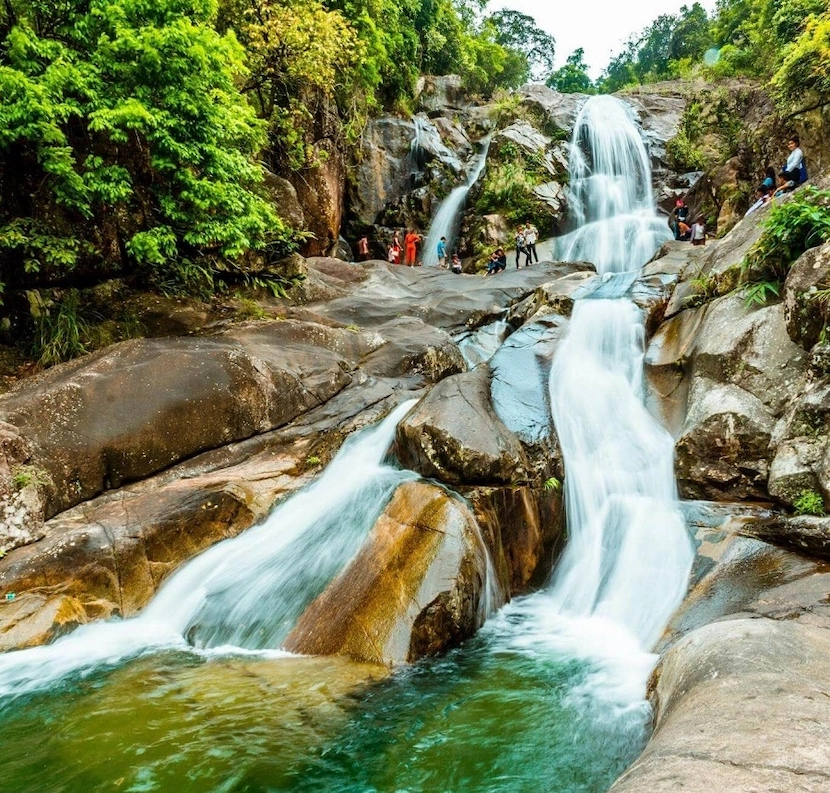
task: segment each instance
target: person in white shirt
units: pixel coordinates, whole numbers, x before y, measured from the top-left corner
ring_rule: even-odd
[[[696,246],[705,244],[706,237],[705,220],[704,216],[701,214],[691,228],[691,243]]]
[[[792,182],[794,187],[801,183],[801,168],[804,157],[802,149],[800,147],[800,142],[798,136],[794,136],[789,139],[787,144],[790,152],[785,165],[782,169],[781,174],[786,182]]]
[[[527,224],[524,231],[525,243],[528,253],[528,258],[529,262],[535,261],[537,264],[539,261],[536,249],[536,243],[538,239],[538,231],[533,224]]]

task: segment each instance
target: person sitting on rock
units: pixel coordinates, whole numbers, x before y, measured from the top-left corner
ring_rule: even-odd
[[[499,247],[492,254],[488,263],[486,275],[493,275],[506,269],[507,257],[506,253],[503,248]]]
[[[450,267],[450,271],[456,274],[462,274],[462,264],[456,252],[453,252],[451,259]]]
[[[773,196],[772,187],[767,187],[767,180],[766,178],[759,187],[756,193],[757,199],[749,208],[745,214],[745,217],[751,214],[766,204],[770,202]]]
[[[800,142],[798,136],[794,135],[788,139],[787,145],[790,151],[790,153],[785,164],[781,170],[781,175],[785,183],[792,183],[790,189],[801,184],[807,178],[806,169],[803,152],[800,147]]]

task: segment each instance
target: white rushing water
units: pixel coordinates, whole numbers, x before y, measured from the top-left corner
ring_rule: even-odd
[[[67,676],[84,675],[103,666],[113,665],[143,653],[168,648],[208,652],[282,655],[279,647],[298,616],[358,550],[397,485],[418,476],[384,463],[398,423],[417,400],[410,400],[399,406],[382,422],[349,438],[319,478],[278,506],[265,522],[230,540],[216,544],[183,566],[167,581],[147,608],[135,618],[85,625],[53,644],[0,655],[0,699],[51,687]]]
[[[639,270],[670,235],[665,219],[657,216],[652,192],[650,159],[630,109],[624,102],[609,96],[596,96],[586,102],[577,117],[570,147],[568,202],[577,230],[556,240],[556,257],[564,261],[590,260],[603,273]]]
[[[489,137],[484,140],[482,150],[476,162],[465,183],[453,189],[440,205],[430,224],[430,228],[422,249],[422,262],[424,266],[434,266],[438,265],[437,246],[442,237],[446,237],[448,258],[452,252],[456,237],[458,220],[470,189],[477,182],[484,170],[490,143]]]
[[[568,542],[545,596],[524,606],[532,623],[554,625],[553,632],[532,634],[525,641],[538,641],[594,662],[596,673],[589,683],[590,697],[609,698],[622,707],[643,707],[646,680],[655,658],[649,653],[685,593],[694,553],[678,505],[673,469],[673,440],[644,407],[643,373],[644,333],[642,311],[624,296],[635,274],[668,235],[667,227],[655,214],[648,155],[629,109],[618,99],[602,96],[589,99],[578,116],[571,146],[571,198],[580,226],[559,243],[562,258],[593,261],[604,281],[602,290],[576,302],[567,333],[557,351],[548,380],[551,408],[564,459]]]

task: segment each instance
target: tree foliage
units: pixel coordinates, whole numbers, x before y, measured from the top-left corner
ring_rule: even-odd
[[[236,86],[246,75],[243,50],[232,35],[221,36],[211,27],[213,5],[202,0],[93,0],[77,5],[56,6],[46,2],[10,2],[0,23],[4,38],[0,61],[0,269],[4,282],[19,282],[25,274],[60,280],[75,268],[107,267],[157,281],[175,279],[180,268],[197,261],[198,271],[207,273],[237,267],[247,252],[273,242],[288,243],[291,235],[257,191],[262,174],[253,157],[263,143],[265,130]]]
[[[584,60],[584,48],[579,48],[566,58],[566,63],[559,69],[553,72],[546,82],[548,86],[562,93],[575,93],[594,94],[596,89],[587,71],[588,67]]]

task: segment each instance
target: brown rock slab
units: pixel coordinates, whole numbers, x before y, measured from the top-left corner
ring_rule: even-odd
[[[480,623],[486,572],[485,555],[474,517],[464,504],[433,484],[412,481],[399,487],[356,558],[306,610],[286,640],[285,648],[299,653],[319,655],[345,655],[356,660],[393,665],[432,655],[456,645],[473,634]]]

